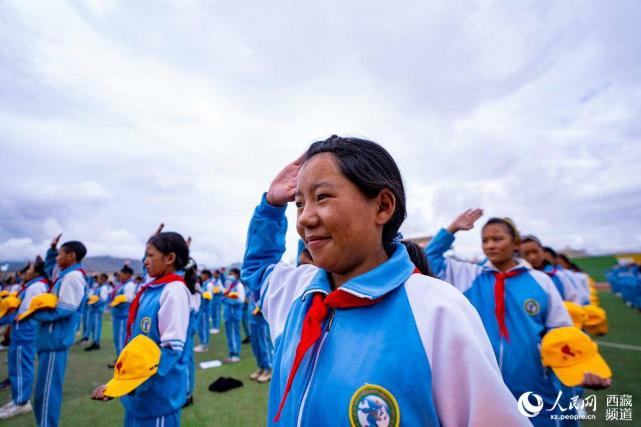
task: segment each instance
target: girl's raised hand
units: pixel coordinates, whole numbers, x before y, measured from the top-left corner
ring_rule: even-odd
[[[447,229],[451,234],[453,234],[461,230],[469,230],[473,228],[474,224],[483,214],[483,209],[469,209],[457,216]]]
[[[283,206],[294,200],[294,196],[296,189],[296,179],[299,171],[304,162],[304,156],[302,155],[297,159],[281,170],[271,183],[266,197],[269,204],[276,206]]]
[[[161,222],[155,231],[152,235],[153,236],[157,235],[161,233],[163,229],[165,224]]]
[[[62,233],[61,233],[52,239],[51,244],[50,244],[53,249],[57,248],[57,246],[62,235]]]
[[[104,395],[104,392],[106,388],[105,384],[98,386],[91,394],[91,399],[93,400],[104,401],[108,401],[113,399]]]

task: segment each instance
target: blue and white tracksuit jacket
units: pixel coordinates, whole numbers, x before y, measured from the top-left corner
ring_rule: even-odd
[[[208,346],[209,343],[210,307],[211,300],[206,299],[201,295],[205,292],[209,292],[212,293],[213,287],[213,283],[211,279],[209,279],[201,285],[200,289],[196,288],[200,293],[201,297],[200,306],[197,317],[197,326],[199,341],[201,345]]]
[[[241,349],[240,326],[243,314],[243,309],[245,305],[245,288],[239,280],[229,282],[227,290],[238,293],[238,298],[235,299],[224,296],[222,300],[223,308],[223,316],[225,324],[225,329],[229,355],[231,357],[239,357]]]
[[[333,311],[325,322],[323,335],[303,359],[284,407],[279,426],[318,425],[350,426],[350,418],[357,417],[360,423],[377,407],[384,413],[400,418],[402,426],[457,425],[529,425],[526,419],[518,413],[516,402],[502,381],[492,349],[476,311],[458,291],[436,279],[413,273],[414,267],[404,246],[398,243],[390,259],[376,268],[345,283],[341,290],[366,298],[385,298],[372,306]],[[247,246],[242,269],[242,280],[255,292],[260,290],[262,311],[269,325],[275,348],[273,375],[270,388],[267,424],[272,425],[292,366],[304,318],[310,306],[313,292],[328,293],[332,291],[326,271],[311,265],[295,267],[279,262],[285,250],[286,219],[284,207],[270,206],[263,195],[262,203],[256,208],[248,231]]]
[[[552,280],[564,301],[569,301],[581,305],[587,304],[584,300],[584,296],[581,294],[568,270],[563,269],[562,267],[553,265],[548,263],[543,269],[543,270]],[[587,303],[590,303],[588,298]]]
[[[212,278],[212,299],[210,302],[210,311],[212,328],[219,330],[220,328],[221,308],[224,289],[225,288],[224,283],[221,278],[224,276],[220,276],[217,278]],[[220,291],[219,293],[213,293],[213,287],[218,287]]]
[[[544,367],[541,362],[540,347],[541,340],[547,331],[553,328],[573,325],[572,321],[554,284],[545,273],[534,270],[521,261],[511,270],[522,269],[527,271],[505,281],[505,319],[509,335],[509,341],[499,335],[499,329],[495,314],[494,275],[496,270],[489,261],[482,265],[457,260],[451,257],[444,257],[444,253],[449,250],[454,240],[454,235],[442,228],[429,243],[426,252],[431,269],[440,278],[452,284],[459,289],[478,311],[489,338],[505,382],[517,399],[525,392],[533,392],[542,397],[545,410],[553,407],[561,384],[551,370]],[[536,425],[555,425],[544,413],[530,420]]]
[[[112,286],[107,282],[104,283],[96,285],[98,286],[92,290],[92,294],[98,296],[98,301],[88,306],[89,307],[91,330],[90,334],[95,344],[100,344],[102,332],[103,315],[108,302],[109,302],[112,290]]]
[[[25,312],[28,308],[33,297],[48,292],[49,285],[40,276],[28,282],[25,287],[17,296],[21,299],[21,303],[11,321],[11,339],[9,348],[8,367],[11,386],[11,396],[14,403],[22,405],[29,401],[31,396],[34,379],[34,373],[35,339],[37,322],[30,317],[19,322],[15,320],[15,317]]]
[[[188,333],[191,306],[189,289],[181,282],[177,281],[169,283],[150,286],[141,297],[138,311],[132,325],[131,339],[142,333],[158,344],[161,349],[161,357],[157,373],[151,377],[132,392],[120,399],[125,409],[125,426],[172,426],[180,424],[180,411],[185,402],[189,383],[188,376],[189,353],[185,349]]]
[[[55,427],[59,423],[63,392],[64,377],[68,352],[69,348],[73,345],[75,333],[81,318],[82,303],[84,302],[86,282],[79,263],[59,272],[52,291],[58,297],[57,306],[52,310],[39,310],[30,316],[37,322],[35,344],[38,355],[38,368],[36,384],[34,395],[34,410],[37,422],[40,427]]]
[[[126,327],[130,305],[135,296],[136,286],[134,282],[131,280],[125,283],[120,283],[117,285],[115,293],[113,293],[113,298],[110,298],[109,303],[113,302],[114,298],[120,295],[124,295],[127,299],[127,301],[110,308],[112,316],[113,337],[114,341],[116,356],[117,358],[124,347],[126,336]]]

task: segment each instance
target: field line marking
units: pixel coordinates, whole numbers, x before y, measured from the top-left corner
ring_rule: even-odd
[[[637,351],[641,351],[641,346],[637,346],[633,345],[623,344],[608,342],[601,341],[597,341],[596,340],[597,344],[607,347],[617,348],[631,350]]]

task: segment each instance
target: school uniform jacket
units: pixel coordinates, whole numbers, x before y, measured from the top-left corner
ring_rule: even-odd
[[[543,367],[539,350],[542,337],[549,330],[553,328],[572,325],[572,321],[554,284],[545,273],[532,269],[529,265],[521,261],[511,270],[525,270],[522,274],[505,280],[505,320],[509,334],[509,341],[500,336],[498,323],[495,314],[494,273],[499,271],[488,261],[482,265],[457,260],[451,257],[444,257],[444,253],[450,248],[455,237],[445,229],[441,229],[430,242],[426,250],[430,266],[438,277],[452,284],[459,289],[478,311],[493,348],[496,359],[506,384],[516,397],[528,391],[541,395],[547,407],[552,407],[558,393],[558,382],[552,373]]]
[[[376,415],[407,426],[454,425],[530,425],[517,411],[516,403],[501,379],[491,347],[477,313],[459,292],[439,280],[413,273],[415,269],[403,245],[397,244],[391,258],[380,266],[345,283],[340,289],[365,298],[383,298],[372,306],[333,311],[325,322],[322,337],[304,356],[277,426],[323,425],[350,426],[350,421],[363,423]],[[260,306],[269,326],[275,347],[274,368],[269,397],[268,425],[272,425],[291,369],[304,318],[317,291],[326,294],[332,291],[326,271],[309,265],[293,267],[280,262],[285,246],[286,219],[284,207],[269,206],[264,197],[256,209],[249,228],[247,244],[241,278],[254,291],[260,291]]]

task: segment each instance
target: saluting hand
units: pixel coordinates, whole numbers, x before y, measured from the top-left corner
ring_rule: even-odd
[[[269,204],[276,206],[284,206],[289,202],[293,201],[296,189],[296,181],[298,173],[304,161],[304,156],[302,155],[297,159],[281,170],[271,183],[266,197]]]
[[[53,249],[57,248],[57,246],[62,235],[62,233],[61,233],[52,239],[51,244],[50,244]]]
[[[469,230],[473,228],[474,224],[483,214],[483,209],[469,209],[460,214],[447,228],[448,231],[453,234],[461,230]]]

